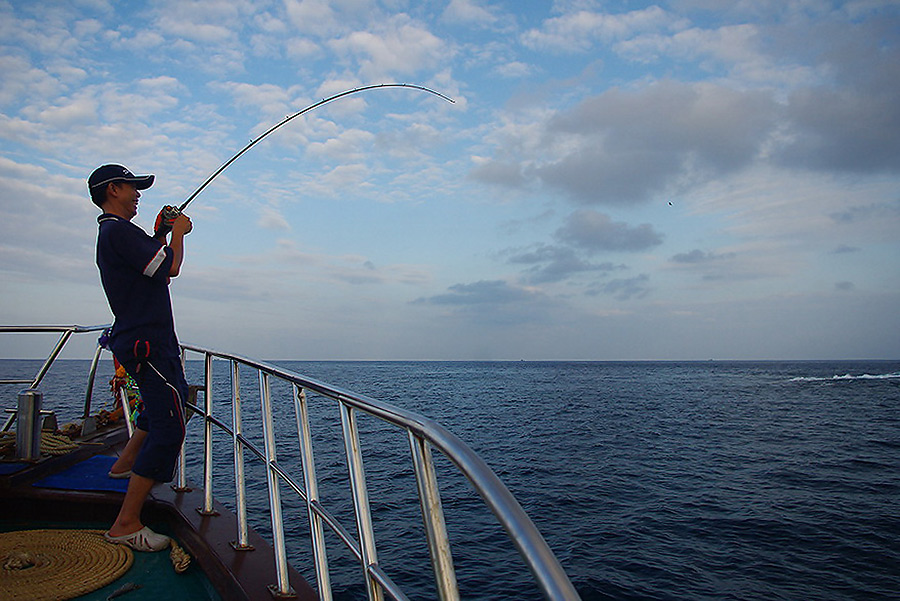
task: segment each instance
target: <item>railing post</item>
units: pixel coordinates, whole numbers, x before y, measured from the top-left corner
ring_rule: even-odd
[[[213,507],[213,469],[212,432],[213,424],[211,420],[212,414],[212,374],[213,356],[209,353],[205,353],[204,378],[205,389],[204,394],[204,481],[203,487],[204,491],[204,505],[196,510],[202,515],[209,516],[219,515]]]
[[[92,396],[94,383],[96,375],[96,370],[103,347],[98,344],[92,359],[85,396],[84,409],[82,419],[87,419],[90,415],[90,410],[92,402]],[[129,431],[129,436],[132,434]]]
[[[383,601],[383,591],[381,585],[370,575],[369,568],[377,564],[377,554],[361,451],[355,412],[351,407],[341,401],[340,406],[344,441],[348,464],[349,474],[360,542],[361,560],[367,587],[369,601]]]
[[[458,601],[459,593],[449,540],[443,513],[430,444],[424,439],[409,431],[408,433],[418,488],[418,493],[424,524],[426,537],[434,571],[438,595],[442,601]]]
[[[239,363],[232,359],[232,415],[233,437],[234,471],[236,498],[237,522],[238,536],[236,541],[232,542],[232,547],[237,550],[254,550],[253,546],[249,544],[245,483],[245,476],[243,452],[243,444],[240,438],[242,433],[241,403],[240,390]]]
[[[73,333],[73,329],[65,329],[62,333],[56,345],[36,375],[30,386],[31,389],[37,389],[46,374],[55,360],[58,356]]]
[[[191,488],[187,486],[186,465],[186,439],[181,446],[177,466],[176,476],[177,482],[169,486],[174,492],[192,492]],[[180,350],[180,357],[183,371],[185,367],[186,351],[183,347]],[[185,428],[192,414],[188,413],[191,409],[186,408],[185,413]]]
[[[296,596],[289,582],[285,545],[278,477],[273,468],[273,464],[277,462],[273,417],[268,374],[259,371],[261,412],[263,421],[263,432],[266,460],[266,472],[276,565],[277,579],[277,585],[269,585],[269,589],[273,596],[280,598],[292,597]]]
[[[118,395],[118,399],[122,408],[124,421],[129,439],[134,435],[134,425],[131,420],[131,408],[127,392],[125,391],[124,387],[119,389]]]
[[[308,405],[305,390],[294,383],[295,411],[296,415],[301,458],[307,502],[308,513],[320,601],[331,601],[332,595],[322,519],[313,509],[314,504],[319,503],[319,496],[308,411]]]

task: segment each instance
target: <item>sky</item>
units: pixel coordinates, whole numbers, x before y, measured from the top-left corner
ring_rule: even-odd
[[[181,275],[170,283],[180,341],[262,359],[329,360],[637,360],[900,359],[900,0],[674,0],[656,3],[590,0],[312,0],[0,1],[0,324],[94,324],[112,322],[95,264],[97,208],[89,201],[85,179],[101,163],[120,163],[157,180],[143,195],[135,222],[149,231],[161,206],[180,204],[218,167],[274,124],[332,94],[376,83],[425,85],[455,101],[407,87],[356,92],[310,111],[277,130],[224,171],[186,209],[194,223]],[[10,336],[0,340],[0,356],[15,356],[26,344]]]

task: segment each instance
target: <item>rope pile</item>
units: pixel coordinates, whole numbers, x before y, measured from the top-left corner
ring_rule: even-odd
[[[78,444],[71,441],[67,436],[50,432],[41,432],[41,455],[64,455],[78,448]],[[16,436],[15,432],[2,432],[0,435],[0,455],[14,454],[16,441]]]
[[[78,448],[78,444],[74,443],[67,437],[50,432],[41,432],[41,453],[51,455],[64,455]]]
[[[170,539],[170,560],[173,566],[174,571],[178,574],[184,573],[188,568],[191,562],[191,556],[176,543],[174,539]]]
[[[0,533],[0,563],[4,567],[0,572],[0,599],[7,601],[43,601],[71,599],[99,589],[113,582],[127,572],[133,562],[133,552],[123,545],[112,545],[105,541],[100,530],[31,530]]]

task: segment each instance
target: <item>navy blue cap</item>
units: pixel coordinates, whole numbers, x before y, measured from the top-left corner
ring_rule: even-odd
[[[116,164],[108,164],[97,168],[91,175],[88,181],[88,185],[91,190],[110,183],[122,181],[126,182],[133,183],[138,190],[143,190],[151,187],[155,180],[155,176],[151,174],[145,175],[136,175],[124,166]]]

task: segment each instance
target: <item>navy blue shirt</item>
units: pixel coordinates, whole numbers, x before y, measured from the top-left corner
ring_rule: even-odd
[[[161,242],[151,237],[138,226],[119,216],[106,213],[98,217],[99,227],[96,259],[103,287],[115,319],[109,339],[109,348],[119,361],[126,361],[136,356],[178,357],[180,352],[175,332],[169,288],[169,273],[173,259],[173,251]]]

